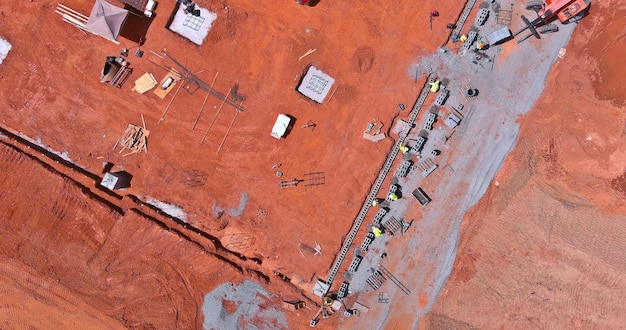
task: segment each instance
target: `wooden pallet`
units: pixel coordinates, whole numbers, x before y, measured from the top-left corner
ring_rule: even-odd
[[[506,10],[500,9],[497,14],[497,22],[498,24],[503,25],[510,26],[512,19],[512,11],[510,10]]]

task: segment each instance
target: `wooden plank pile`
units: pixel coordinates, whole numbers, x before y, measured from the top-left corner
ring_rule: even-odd
[[[123,147],[119,152],[120,153],[129,148],[132,151],[122,156],[127,156],[131,154],[143,152],[147,152],[147,138],[151,132],[144,127],[138,126],[132,124],[128,124],[124,132],[120,138],[115,144],[114,149],[117,147],[118,143]]]

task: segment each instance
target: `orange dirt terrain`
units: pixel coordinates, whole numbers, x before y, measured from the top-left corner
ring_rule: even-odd
[[[0,255],[0,328],[294,329],[307,327],[322,303],[312,291],[317,279],[326,280],[356,218],[371,203],[370,196],[387,159],[413,129],[392,131],[390,127],[420,110],[411,108],[421,94],[429,108],[439,94],[427,93],[427,77],[450,78],[451,102],[467,102],[459,129],[448,129],[439,117],[430,136],[428,151],[440,148],[439,169],[428,181],[415,182],[420,172],[400,181],[402,196],[393,206],[394,216],[415,220],[405,234],[376,238],[370,249],[358,250],[376,211],[370,212],[337,275],[331,293],[344,281],[354,280],[339,312],[321,321],[318,328],[407,328],[424,327],[532,327],[605,328],[624,324],[624,257],[626,165],[623,69],[617,65],[623,50],[625,5],[614,1],[598,2],[574,32],[565,52],[552,64],[559,47],[563,46],[575,25],[563,26],[559,33],[516,46],[514,41],[485,51],[489,62],[474,62],[451,40],[447,24],[457,22],[466,2],[319,0],[314,7],[300,6],[294,1],[195,1],[218,16],[200,47],[166,28],[178,3],[173,0],[159,1],[151,20],[133,11],[116,43],[83,31],[63,21],[55,0],[0,1],[0,37],[13,45],[0,67],[0,233],[3,237]],[[310,64],[337,80],[320,105],[295,91]],[[107,56],[120,56],[120,50],[127,49],[132,75],[118,89],[99,80]],[[162,99],[150,90],[142,95],[133,89],[135,80],[149,71],[157,81],[156,91],[172,69],[184,74]],[[129,123],[149,130],[146,152],[132,152],[119,140]],[[380,290],[368,288],[365,280],[381,263],[407,287],[389,282]],[[130,187],[110,190],[99,184],[107,171],[130,174]],[[278,114],[288,114],[294,121],[284,140],[269,136]],[[429,191],[434,202],[423,209],[409,193],[419,184]],[[95,0],[62,0],[62,5],[88,16]],[[363,138],[365,128],[380,121],[385,138],[377,143]],[[402,157],[423,158],[412,153],[392,159],[393,169],[377,197],[384,197]],[[475,102],[463,97],[463,89],[470,83],[482,91]],[[355,253],[365,259],[359,271],[346,271]],[[503,0],[501,8],[511,8],[515,27],[523,10]],[[476,2],[463,32],[472,24],[478,9],[495,5]],[[544,95],[527,114],[543,87],[544,76],[553,64]],[[306,308],[290,311],[283,301],[304,301]],[[357,301],[364,306],[359,317],[349,316]],[[516,139],[516,148],[497,172]],[[384,292],[390,303],[375,302]]]
[[[434,22],[433,32],[428,30],[428,14],[435,0],[418,7],[409,1],[387,3],[378,1],[320,2],[314,7],[299,6],[293,1],[274,1],[260,6],[256,1],[196,1],[219,16],[201,47],[164,28],[177,2],[160,0],[151,21],[131,14],[117,45],[62,21],[55,1],[35,0],[27,2],[7,1],[0,3],[0,36],[13,46],[0,68],[0,106],[2,110],[1,193],[3,304],[0,308],[1,327],[67,328],[72,327],[219,328],[202,317],[213,310],[239,316],[235,323],[264,324],[255,317],[236,314],[245,301],[235,299],[206,307],[205,295],[228,284],[256,291],[264,311],[279,307],[281,300],[304,300],[310,309],[288,313],[288,327],[281,313],[258,316],[283,329],[307,323],[318,308],[311,291],[316,275],[325,277],[393,142],[392,138],[376,143],[361,138],[366,125],[380,119],[387,134],[400,102],[410,108],[425,82],[424,72],[409,71],[418,56],[434,52],[449,36],[445,24],[454,21],[458,12],[438,5],[441,14]],[[218,93],[229,97],[229,103],[188,82],[180,82],[163,100],[151,92],[140,94],[132,90],[134,80],[149,71],[159,82],[175,64],[162,54],[164,50]],[[294,91],[306,68],[313,64],[338,80],[324,104],[317,104]],[[106,56],[118,56],[123,48],[130,49],[129,61],[133,72],[120,89],[98,82]],[[128,124],[145,125],[150,132],[145,153],[130,154],[117,143]],[[112,192],[98,186],[106,163],[114,164],[112,170],[132,174],[131,187]],[[269,134],[279,112],[297,119],[286,139],[276,140]],[[61,4],[88,16],[94,1],[68,0]],[[146,30],[143,58],[135,57],[137,30]],[[299,181],[296,187],[280,188],[282,179]],[[270,293],[246,283],[245,279],[263,284]],[[238,103],[244,111],[238,112],[230,103]],[[314,181],[307,173],[320,173]],[[311,120],[316,127],[302,128]],[[321,246],[319,254],[311,247]]]
[[[626,71],[622,63],[626,33],[626,4],[619,1],[594,1],[588,16],[583,19],[549,75],[545,92],[532,111],[520,119],[521,129],[519,140],[484,197],[463,219],[457,257],[452,273],[429,314],[421,321],[421,329],[527,329],[531,328],[604,329],[619,329],[626,323],[626,215],[626,91],[623,81]]]

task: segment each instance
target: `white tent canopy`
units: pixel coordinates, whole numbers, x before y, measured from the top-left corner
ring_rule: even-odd
[[[96,0],[96,1],[86,24],[86,27],[92,32],[108,39],[116,40],[120,33],[128,15],[128,11],[122,8],[113,5],[103,0]]]

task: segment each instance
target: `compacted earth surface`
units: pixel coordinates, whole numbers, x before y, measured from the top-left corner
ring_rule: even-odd
[[[520,136],[516,145],[483,198],[463,219],[457,256],[452,273],[428,315],[420,322],[424,329],[454,328],[459,329],[492,328],[509,329],[534,328],[613,329],[621,328],[625,322],[626,278],[625,248],[626,220],[626,121],[624,85],[616,80],[626,74],[619,58],[626,49],[622,42],[626,36],[624,17],[626,6],[619,1],[597,1],[575,30],[561,57],[556,61],[546,82],[546,89],[532,111],[520,119]]]
[[[55,11],[58,1],[0,2],[0,36],[13,46],[0,68],[0,178],[1,288],[1,328],[250,328],[306,328],[322,301],[311,291],[317,279],[325,279],[385,160],[402,134],[389,129],[400,118],[406,120],[429,75],[452,80],[450,102],[466,103],[465,119],[455,132],[437,120],[428,149],[442,149],[438,171],[427,181],[403,180],[404,194],[393,211],[415,222],[402,237],[377,239],[366,256],[373,270],[381,253],[389,256],[384,265],[411,290],[403,293],[388,280],[378,292],[356,280],[370,269],[357,273],[341,312],[320,321],[321,328],[351,327],[408,328],[521,328],[525,327],[612,328],[624,323],[623,237],[625,233],[626,160],[623,70],[617,62],[623,52],[625,6],[615,1],[598,2],[580,23],[562,26],[559,33],[515,46],[515,41],[486,50],[487,59],[473,59],[449,39],[448,23],[456,22],[466,3],[351,1],[320,1],[313,7],[298,6],[294,1],[277,1],[261,5],[254,1],[196,1],[218,15],[201,47],[166,29],[176,1],[160,1],[151,20],[132,15],[116,44],[66,24]],[[150,91],[142,95],[132,90],[135,80],[148,71],[159,81],[172,69],[183,71],[183,66],[211,87],[211,94],[189,81],[181,81],[162,99]],[[336,85],[321,105],[295,91],[308,65],[314,65],[335,78]],[[120,89],[98,82],[106,56],[118,55],[126,47],[133,72]],[[130,154],[117,143],[128,123],[149,129],[147,152]],[[98,185],[106,169],[132,174],[131,187],[112,191]],[[286,138],[278,140],[269,135],[277,114],[289,114],[295,121]],[[427,188],[435,199],[424,211],[409,194],[417,183]],[[381,122],[387,138],[377,143],[361,138],[368,124]],[[499,7],[512,9],[512,30],[520,27],[519,15],[526,12],[520,3],[502,2]],[[66,0],[62,4],[88,16],[92,0]],[[357,300],[371,310],[349,318],[342,313]],[[469,83],[482,91],[471,103],[461,93]],[[138,30],[145,31],[144,57],[135,56]],[[307,307],[294,311],[284,308],[283,301],[304,301]],[[479,7],[494,9],[493,4],[476,4],[467,22],[470,26]],[[335,283],[349,279],[344,264]],[[482,34],[497,27],[493,16]],[[437,95],[429,95],[424,107],[430,107]],[[365,228],[357,235],[356,248],[365,235]],[[382,292],[391,303],[376,301]],[[280,187],[281,179],[298,184]],[[421,128],[425,117],[421,114],[415,124]]]

